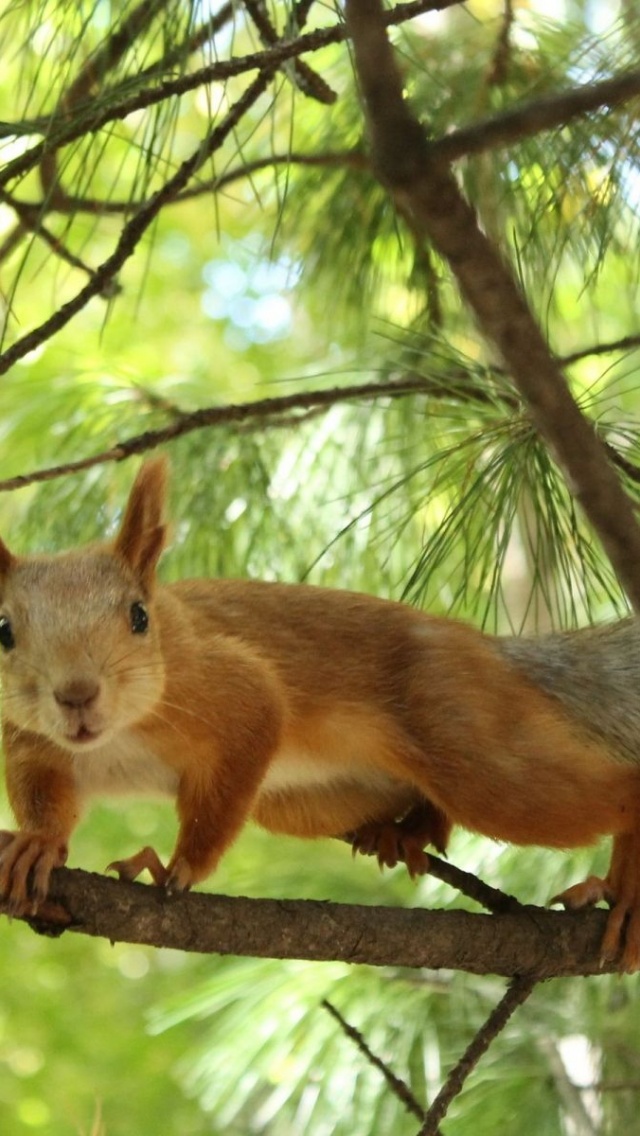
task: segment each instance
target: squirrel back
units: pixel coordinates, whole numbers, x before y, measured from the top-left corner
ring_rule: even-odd
[[[640,620],[634,616],[611,623],[538,636],[496,638],[496,646],[504,658],[513,663],[540,689],[562,704],[577,724],[592,737],[603,742],[613,755],[635,764],[640,764]]]

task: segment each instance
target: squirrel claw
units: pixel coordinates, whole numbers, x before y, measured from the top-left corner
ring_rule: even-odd
[[[133,856],[110,863],[105,871],[115,871],[120,880],[133,881],[145,870],[149,872],[155,885],[164,888],[168,894],[175,894],[188,890],[193,882],[193,874],[188,862],[182,857],[173,860],[166,868],[155,851],[151,846],[146,846]]]
[[[567,889],[550,900],[550,904],[558,902],[573,910],[592,905],[603,900],[609,904],[611,908],[607,921],[605,934],[600,951],[600,962],[602,966],[612,963],[619,955],[624,941],[619,969],[627,974],[640,970],[640,906],[635,895],[622,893],[619,899],[610,881],[593,875],[584,881]]]
[[[54,868],[64,865],[67,857],[67,848],[65,842],[53,836],[28,831],[24,832],[0,832],[0,895],[3,899],[5,910],[9,916],[33,916],[47,897],[51,873]]]
[[[354,856],[359,853],[377,858],[380,869],[386,867],[393,868],[400,862],[404,863],[411,878],[429,873],[429,856],[423,850],[424,839],[423,835],[412,835],[404,830],[401,822],[374,822],[365,825],[348,835]]]
[[[135,880],[145,868],[150,874],[156,886],[167,886],[169,879],[169,873],[152,847],[146,846],[133,856],[112,862],[107,866],[106,871],[115,871],[120,880],[131,882]]]
[[[607,880],[596,876],[590,876],[585,880],[568,888],[548,900],[547,907],[560,902],[568,910],[573,910],[588,906],[592,906],[599,902],[604,901],[611,904],[615,901],[615,897]]]

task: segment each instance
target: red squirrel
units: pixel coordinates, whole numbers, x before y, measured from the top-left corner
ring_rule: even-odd
[[[631,618],[607,627],[528,639],[492,637],[454,620],[429,616],[404,604],[340,590],[244,580],[187,580],[166,585],[156,582],[156,566],[167,536],[164,515],[168,463],[157,457],[141,465],[115,539],[55,555],[14,556],[0,540],[0,668],[3,682],[2,721],[8,795],[20,829],[0,835],[0,894],[14,912],[35,911],[48,893],[51,869],[66,863],[68,842],[86,800],[96,794],[158,791],[175,798],[180,823],[175,849],[166,868],[150,847],[111,866],[129,880],[147,867],[156,883],[178,891],[206,879],[250,817],[272,832],[311,837],[350,835],[353,845],[390,864],[400,856],[417,870],[426,844],[445,850],[453,824],[500,840],[562,848],[586,845],[608,833],[615,838],[607,879],[592,877],[557,897],[570,907],[606,899],[612,906],[602,950],[607,960],[616,957],[624,938],[622,967],[640,968],[640,718],[637,689],[640,624]]]

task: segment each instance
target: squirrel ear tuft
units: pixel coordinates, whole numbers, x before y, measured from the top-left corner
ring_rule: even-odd
[[[136,574],[147,589],[152,586],[156,565],[166,540],[166,526],[164,520],[164,512],[168,475],[168,462],[163,456],[148,460],[142,465],[131,490],[120,529],[114,544],[114,550]]]
[[[2,540],[0,538],[0,586],[3,584],[5,579],[16,562],[16,558],[9,550]]]

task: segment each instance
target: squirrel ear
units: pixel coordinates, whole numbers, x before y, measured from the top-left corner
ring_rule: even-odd
[[[0,586],[2,586],[9,572],[16,562],[16,558],[9,550],[0,538]]]
[[[114,550],[136,574],[145,587],[150,588],[152,584],[156,565],[166,540],[166,526],[163,518],[168,474],[168,464],[164,456],[146,460],[142,466],[133,485],[126,507],[122,523],[114,544]]]

